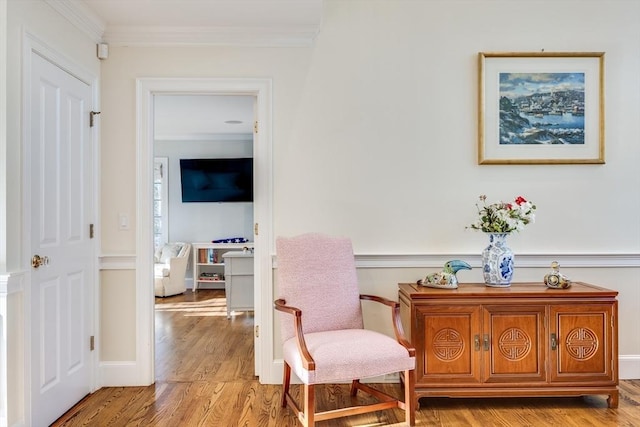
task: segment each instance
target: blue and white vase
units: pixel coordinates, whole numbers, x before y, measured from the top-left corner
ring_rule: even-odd
[[[482,251],[482,261],[484,281],[487,286],[496,287],[509,287],[511,283],[513,272],[514,255],[511,249],[506,246],[506,238],[509,233],[488,233],[490,241],[489,245]]]

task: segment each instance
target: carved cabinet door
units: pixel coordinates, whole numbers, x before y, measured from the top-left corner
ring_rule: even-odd
[[[617,374],[614,369],[617,356],[617,345],[614,341],[615,332],[615,312],[616,306],[611,304],[580,304],[576,305],[551,305],[550,343],[551,381],[556,382],[616,380]]]
[[[481,345],[480,341],[482,321],[481,306],[477,305],[421,305],[416,307],[416,331],[422,331],[412,338],[417,350],[416,354],[420,356],[416,362],[417,384],[443,385],[456,384],[477,384],[481,382]]]
[[[545,358],[545,305],[514,305],[510,306],[498,305],[485,305],[483,309],[483,365],[484,381],[489,383],[494,382],[499,383],[546,382]]]

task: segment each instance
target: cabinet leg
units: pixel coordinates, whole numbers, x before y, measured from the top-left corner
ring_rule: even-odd
[[[619,391],[617,390],[613,392],[612,392],[607,399],[608,407],[611,408],[618,408],[619,402]]]

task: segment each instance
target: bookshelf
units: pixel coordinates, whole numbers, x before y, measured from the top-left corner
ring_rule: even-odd
[[[223,256],[226,252],[233,251],[241,251],[245,248],[253,248],[253,242],[247,242],[245,243],[193,243],[194,254],[193,257],[193,291],[196,292],[198,288],[221,289],[225,289],[225,276],[224,267],[225,265]]]

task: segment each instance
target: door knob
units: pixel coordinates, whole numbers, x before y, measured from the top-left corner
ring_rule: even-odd
[[[45,266],[49,264],[49,257],[45,256],[40,257],[42,256],[36,254],[32,257],[31,264],[32,262],[32,266],[35,270],[41,266],[45,265]]]

